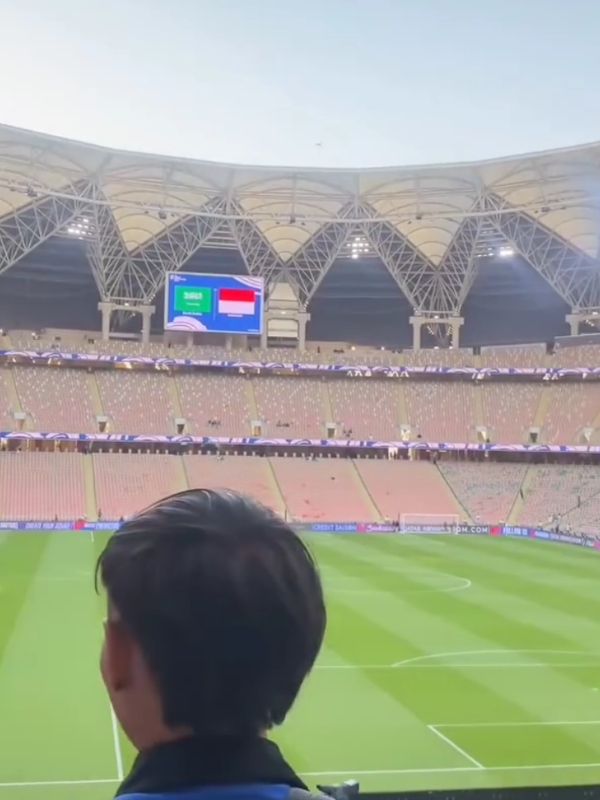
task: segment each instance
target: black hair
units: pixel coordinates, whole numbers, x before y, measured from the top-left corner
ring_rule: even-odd
[[[326,612],[318,568],[307,546],[285,521],[258,502],[234,491],[197,489],[168,496],[125,522],[109,541],[97,562],[96,572],[121,619],[139,645],[160,692],[165,723],[170,726],[189,726],[196,734],[257,734],[283,722],[320,650],[326,626]]]

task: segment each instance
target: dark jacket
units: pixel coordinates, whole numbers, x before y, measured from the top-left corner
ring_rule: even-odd
[[[190,738],[158,746],[138,755],[130,773],[119,788],[116,796],[125,800],[202,800],[286,800],[291,788],[306,789],[305,785],[286,762],[275,744],[265,738],[203,737]]]

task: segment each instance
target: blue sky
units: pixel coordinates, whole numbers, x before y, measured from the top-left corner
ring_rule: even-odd
[[[113,147],[227,162],[330,167],[363,167],[473,160],[600,141],[600,0],[168,0],[103,0],[95,4],[72,0],[4,0],[1,13],[0,46],[3,73],[0,79],[0,122]]]

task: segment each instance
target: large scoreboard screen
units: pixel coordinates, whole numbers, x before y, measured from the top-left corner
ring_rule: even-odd
[[[166,275],[164,328],[170,330],[234,334],[260,334],[262,330],[264,291],[263,279],[247,276],[171,272]]]

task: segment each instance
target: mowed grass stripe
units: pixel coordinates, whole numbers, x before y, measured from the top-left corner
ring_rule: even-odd
[[[13,534],[16,539],[24,538],[46,540],[32,573],[28,591],[0,668],[0,704],[4,711],[0,723],[0,746],[4,756],[0,770],[0,783],[13,781],[94,780],[114,777],[115,769],[111,741],[110,714],[98,673],[100,630],[95,611],[95,600],[90,584],[92,553],[89,538],[78,532],[33,535]],[[27,568],[22,559],[13,567],[20,580]]]
[[[570,560],[555,559],[551,562],[536,559],[536,554],[541,554],[551,546],[547,542],[526,541],[516,542],[517,548],[504,549],[502,539],[485,539],[485,546],[472,549],[471,544],[472,539],[464,537],[452,537],[445,550],[446,560],[450,559],[462,569],[471,564],[486,569],[490,578],[496,573],[502,581],[511,580],[513,592],[522,592],[530,599],[529,587],[533,581],[536,585],[536,596],[539,603],[545,607],[555,607],[559,610],[572,609],[579,618],[587,616],[594,622],[600,615],[600,603],[596,583],[600,583],[600,561],[592,551],[579,551],[585,560],[596,562],[598,570],[582,574],[577,563]],[[378,543],[385,552],[390,552],[390,546],[396,553],[398,548],[389,538]],[[413,552],[421,551],[420,542],[412,538],[406,541],[404,548],[414,548]],[[490,548],[494,549],[494,559],[489,558]],[[562,553],[569,546],[563,544]],[[480,560],[483,553],[485,561]],[[374,541],[372,546],[379,546]]]
[[[443,721],[456,721],[468,709],[476,712],[473,721],[482,720],[482,713],[489,719],[545,719],[549,713],[580,713],[600,719],[600,702],[589,691],[589,687],[582,688],[569,676],[560,674],[552,667],[519,671],[510,669],[478,670],[457,668],[451,670],[452,694],[441,703],[436,687],[449,681],[448,672],[443,680],[440,670],[392,670],[392,677],[385,671],[375,670],[369,673],[372,680],[392,683],[393,689],[399,692],[396,673],[403,672],[402,685],[421,697],[436,696],[429,713],[437,712]],[[377,620],[370,620],[374,610],[385,629],[401,630],[404,639],[419,637],[426,640],[429,629],[432,653],[474,650],[529,649],[536,643],[535,627],[527,631],[528,638],[524,647],[522,626],[516,621],[502,620],[498,628],[502,635],[490,637],[488,629],[480,624],[475,627],[471,624],[471,614],[466,615],[455,595],[407,595],[400,604],[391,592],[388,601],[381,602],[363,597],[347,595],[333,601],[346,607],[356,602],[361,608],[354,612],[369,618],[369,624],[379,625]],[[504,702],[513,705],[509,710],[491,702],[489,697],[474,704],[469,698],[469,693],[476,694],[472,688],[467,688],[457,705],[456,674],[461,674],[468,687],[478,685],[492,696],[500,695]],[[335,549],[344,549],[344,558],[355,574],[357,558],[347,557],[347,550],[353,549],[353,543],[337,541]],[[363,562],[358,565],[363,576],[372,576],[375,586],[380,568]],[[438,613],[437,625],[427,621],[421,612],[424,605],[430,613],[430,620]],[[317,544],[319,555],[327,554],[330,549],[325,542]],[[464,630],[476,632],[479,636],[469,639]],[[385,616],[396,611],[394,622]],[[401,608],[407,604],[412,607],[412,613]],[[479,617],[488,618],[490,613],[487,609]],[[341,557],[339,552],[335,554],[339,567]],[[536,644],[540,650],[549,643]],[[553,639],[551,649],[558,649]],[[521,656],[523,661],[533,657]]]
[[[528,562],[551,569],[575,569],[578,574],[592,578],[597,577],[600,570],[600,553],[590,548],[572,545],[564,543],[517,537],[492,537],[475,535],[471,536],[445,536],[449,546],[456,545],[457,540],[464,542],[464,546],[476,551],[485,549],[490,538],[495,539],[498,557],[512,558],[516,554],[521,564]]]
[[[486,570],[486,564],[483,560],[476,568],[471,564],[471,573],[477,576],[475,590],[466,592],[448,593],[446,603],[449,611],[455,619],[465,618],[463,625],[478,634],[488,631],[506,649],[532,649],[531,642],[535,642],[535,649],[563,651],[565,656],[561,660],[569,664],[577,658],[569,656],[569,651],[587,651],[590,641],[599,642],[600,628],[585,615],[581,618],[576,617],[573,612],[561,614],[557,611],[550,617],[546,608],[537,601],[538,592],[536,585],[528,584],[529,597],[524,589],[519,595],[514,592],[515,583],[510,580],[506,588]],[[597,656],[594,662],[590,659],[589,669],[583,670],[555,663],[553,669],[564,674],[570,681],[579,682],[586,692],[596,686],[598,679],[596,666],[600,660]],[[369,551],[373,543],[373,538],[357,537],[343,546],[346,552],[357,551],[363,570],[365,562],[372,563],[372,557]],[[413,599],[420,607],[435,610],[439,606],[441,592],[416,593]],[[393,574],[398,565],[404,562],[394,555],[382,561],[375,555],[374,567]],[[405,556],[413,551],[411,544],[407,543],[403,549]],[[490,553],[494,550],[495,542],[489,541]],[[578,608],[582,609],[585,605],[579,601]],[[559,639],[557,631],[563,633]],[[580,659],[583,666],[586,659]]]
[[[451,677],[452,693],[446,691],[449,675],[437,670],[361,668],[364,664],[382,666],[442,652],[498,649],[498,643],[484,637],[475,637],[462,630],[457,620],[445,618],[442,605],[434,612],[423,610],[405,597],[397,597],[392,591],[386,590],[368,599],[363,595],[329,595],[328,602],[330,620],[327,638],[327,646],[346,661],[358,665],[369,680],[390,694],[392,698],[407,708],[425,724],[456,720],[479,721],[483,719],[524,720],[536,719],[486,679],[483,671],[453,670]],[[341,574],[356,574],[357,559],[346,556],[337,547],[332,551],[324,540],[315,544],[319,561],[339,570]],[[364,583],[372,588],[381,588],[378,583],[379,571],[370,564],[362,572]],[[319,678],[334,683],[345,670],[319,670]]]
[[[40,566],[49,539],[46,535],[20,534],[4,534],[1,539],[0,552],[0,665],[3,658],[5,649],[12,636],[20,614]]]
[[[549,608],[563,615],[570,614],[574,623],[587,619],[595,627],[600,615],[600,595],[592,582],[586,583],[583,593],[578,586],[575,575],[568,567],[562,574],[557,566],[551,571],[542,566],[539,570],[532,564],[523,565],[516,556],[512,559],[497,556],[497,540],[487,540],[487,548],[474,553],[463,539],[455,538],[456,544],[448,550],[447,557],[436,562],[455,575],[476,576],[477,588],[490,590],[491,599],[495,590],[510,596],[513,601],[520,598],[530,606],[538,604],[540,623],[543,617],[549,625],[556,619],[547,613]],[[370,553],[375,550],[397,560],[403,553],[423,562],[422,547],[413,539],[404,540],[400,546],[389,539],[377,542],[372,538],[367,539],[357,537],[357,547],[367,547]],[[472,595],[461,595],[460,600],[470,601]],[[505,603],[507,597],[495,598]],[[540,581],[540,572],[544,579]],[[569,577],[573,573],[572,583]],[[569,582],[565,586],[565,577]]]

